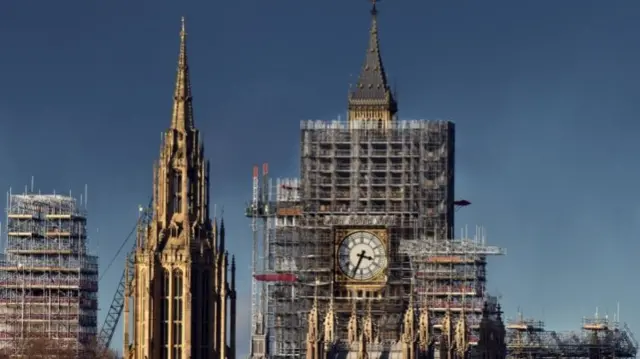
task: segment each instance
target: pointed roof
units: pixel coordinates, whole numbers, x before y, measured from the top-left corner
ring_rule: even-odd
[[[350,94],[350,103],[355,104],[367,104],[388,105],[391,110],[395,110],[396,104],[394,97],[389,86],[380,51],[377,18],[377,9],[376,4],[378,0],[370,0],[372,4],[371,14],[372,18],[369,41],[364,63],[361,70],[356,87]]]
[[[181,20],[180,43],[180,49],[177,68],[177,73],[174,94],[173,111],[171,123],[171,129],[182,130],[182,131],[194,128],[191,88],[187,56],[187,52],[186,41],[187,35],[185,27],[185,19],[183,16]]]
[[[224,215],[224,211],[223,209],[221,216],[219,232],[219,242],[218,247],[219,245],[219,250],[222,252],[226,251],[225,243],[226,237],[225,239],[225,234]]]

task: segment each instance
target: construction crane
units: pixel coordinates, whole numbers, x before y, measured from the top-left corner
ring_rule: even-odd
[[[124,292],[127,281],[132,281],[134,271],[130,269],[128,279],[126,276],[126,266],[133,267],[132,260],[136,245],[135,241],[125,257],[125,267],[115,293],[114,294],[110,307],[97,337],[98,342],[104,349],[109,347],[123,310],[125,298]],[[135,225],[129,233],[108,265],[100,278],[100,280],[115,261],[134,233],[141,231],[149,224],[152,214],[151,199],[147,207],[140,206],[138,219]]]
[[[251,226],[252,230],[252,259],[251,263],[252,279],[251,301],[252,335],[256,332],[258,318],[264,315],[264,311],[266,304],[266,298],[265,287],[259,284],[260,280],[255,277],[265,271],[265,257],[268,251],[267,246],[270,224],[268,219],[273,209],[270,205],[271,199],[270,197],[268,175],[268,163],[262,164],[262,187],[260,189],[259,166],[255,165],[253,168],[252,185],[252,200],[244,214],[252,220]],[[259,218],[263,221],[262,225],[263,237],[261,242],[259,239]]]

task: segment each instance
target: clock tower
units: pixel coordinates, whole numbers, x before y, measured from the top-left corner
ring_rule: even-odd
[[[453,226],[453,186],[454,124],[446,121],[402,121],[397,118],[398,108],[395,95],[389,85],[380,47],[377,3],[372,0],[370,32],[363,63],[357,83],[352,87],[348,97],[348,118],[346,122],[307,121],[302,123],[300,198],[302,213],[298,221],[298,237],[295,264],[301,284],[296,293],[300,306],[306,306],[309,315],[302,331],[291,331],[290,336],[300,335],[307,359],[323,359],[326,355],[356,359],[368,358],[413,359],[418,352],[416,341],[418,304],[413,298],[412,282],[413,274],[408,257],[399,250],[401,242],[431,239],[448,240]],[[296,327],[295,320],[282,311],[277,313],[284,326]],[[324,326],[325,336],[319,336],[319,326]]]
[[[486,254],[497,254],[477,246],[484,241],[453,238],[454,210],[455,125],[451,121],[399,120],[397,99],[390,87],[380,48],[377,3],[372,0],[371,23],[364,59],[358,80],[349,92],[347,121],[308,120],[301,123],[301,156],[299,180],[279,179],[274,187],[265,173],[259,186],[258,171],[254,168],[253,201],[247,212],[250,217],[264,219],[264,228],[254,227],[254,309],[251,358],[362,359],[465,359],[476,356],[486,359],[503,359],[504,333],[498,307],[485,293]],[[258,245],[258,231],[263,233],[264,245]]]

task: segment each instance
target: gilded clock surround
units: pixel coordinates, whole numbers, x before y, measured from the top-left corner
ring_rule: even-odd
[[[373,227],[359,227],[357,228],[337,228],[334,232],[334,251],[335,257],[334,264],[335,282],[344,286],[347,290],[370,291],[376,291],[381,289],[386,285],[389,259],[389,237],[387,228]],[[386,257],[386,266],[372,277],[365,280],[360,280],[352,278],[344,274],[339,264],[339,255],[340,245],[351,235],[358,232],[367,232],[378,238],[383,245]]]

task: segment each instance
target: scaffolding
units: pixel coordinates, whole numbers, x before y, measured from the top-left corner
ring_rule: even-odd
[[[359,123],[308,121],[302,121],[301,197],[304,201],[304,212],[321,215],[384,215],[399,218],[400,226],[414,231],[419,230],[426,231],[425,237],[447,239],[452,237],[454,213],[454,123],[447,121],[412,121],[395,121],[388,130],[381,131]],[[407,228],[407,219],[413,219],[419,228]]]
[[[268,163],[262,164],[262,176],[259,176],[259,167],[254,165],[252,183],[252,200],[246,209],[246,216],[252,219],[253,241],[252,270],[252,328],[251,351],[256,357],[266,356],[268,352],[277,352],[281,356],[289,356],[298,352],[291,349],[291,341],[283,324],[283,318],[277,315],[278,311],[287,306],[287,301],[281,298],[290,298],[289,302],[293,301],[296,291],[294,283],[298,280],[294,261],[297,233],[295,229],[300,215],[299,180],[294,178],[290,179],[277,179],[275,184],[268,176]],[[291,323],[284,318],[286,323]]]
[[[302,215],[299,226],[300,236],[307,243],[307,248],[302,248],[297,260],[298,271],[303,277],[299,282],[308,283],[305,292],[308,299],[297,308],[305,313],[310,309],[314,276],[318,276],[324,285],[320,307],[327,308],[329,299],[333,296],[337,323],[347,323],[351,313],[352,297],[372,301],[372,316],[377,328],[377,336],[382,345],[397,342],[401,334],[402,319],[408,303],[413,275],[408,257],[399,251],[399,246],[403,241],[425,238],[446,240],[450,238],[454,213],[454,123],[447,121],[416,121],[394,121],[389,128],[382,130],[366,123],[307,121],[301,122],[301,189]],[[387,230],[389,242],[389,264],[385,289],[378,293],[357,292],[351,293],[341,286],[331,294],[330,285],[333,278],[335,229],[344,228],[378,228]],[[341,325],[336,336],[345,342],[347,337],[347,325]],[[357,311],[363,315],[365,309],[362,305]],[[325,277],[320,270],[328,272]]]
[[[610,358],[636,358],[638,344],[627,325],[616,320],[611,320],[607,317],[603,318],[596,315],[590,318],[583,318],[581,329],[577,331],[561,332],[546,330],[543,322],[535,319],[525,318],[520,313],[516,319],[507,321],[507,341],[508,357],[516,359],[553,358],[587,358],[591,359]]]
[[[95,338],[97,327],[98,258],[87,254],[86,212],[73,197],[57,195],[25,194],[8,194],[6,231],[7,237],[3,259],[0,265],[0,329],[0,346],[13,349],[15,355],[20,355],[20,348],[13,344],[29,335],[44,335],[56,340],[59,345],[72,348],[80,358],[83,354],[83,347]]]
[[[463,315],[469,329],[467,341],[471,347],[477,345],[480,339],[480,325],[484,315],[491,321],[494,326],[499,327],[503,325],[498,318],[500,309],[496,298],[488,295],[486,291],[486,274],[487,256],[506,254],[506,250],[499,247],[486,245],[486,240],[483,229],[478,227],[472,238],[465,229],[462,233],[462,238],[449,240],[427,239],[402,241],[399,251],[409,257],[415,282],[415,290],[416,300],[421,308],[428,308],[432,325],[435,333],[439,333],[447,312],[451,313],[459,321]]]
[[[402,317],[407,306],[413,276],[408,256],[400,252],[398,245],[402,241],[423,238],[446,240],[450,237],[453,221],[454,124],[446,121],[397,121],[389,129],[355,128],[344,122],[302,121],[301,126],[301,179],[280,179],[274,184],[263,171],[262,184],[254,167],[253,200],[247,207],[246,215],[253,220],[254,238],[253,330],[252,357],[304,357],[307,317],[317,288],[319,307],[323,310],[328,307],[329,300],[333,299],[337,323],[347,323],[354,299],[372,302],[372,312],[381,344],[396,342],[400,336]],[[356,293],[334,284],[334,256],[335,231],[340,228],[369,228],[386,229],[389,236],[391,265],[388,269],[386,286],[382,293]],[[339,325],[337,335],[343,342],[347,337],[347,325]],[[364,313],[364,302],[356,311]]]

